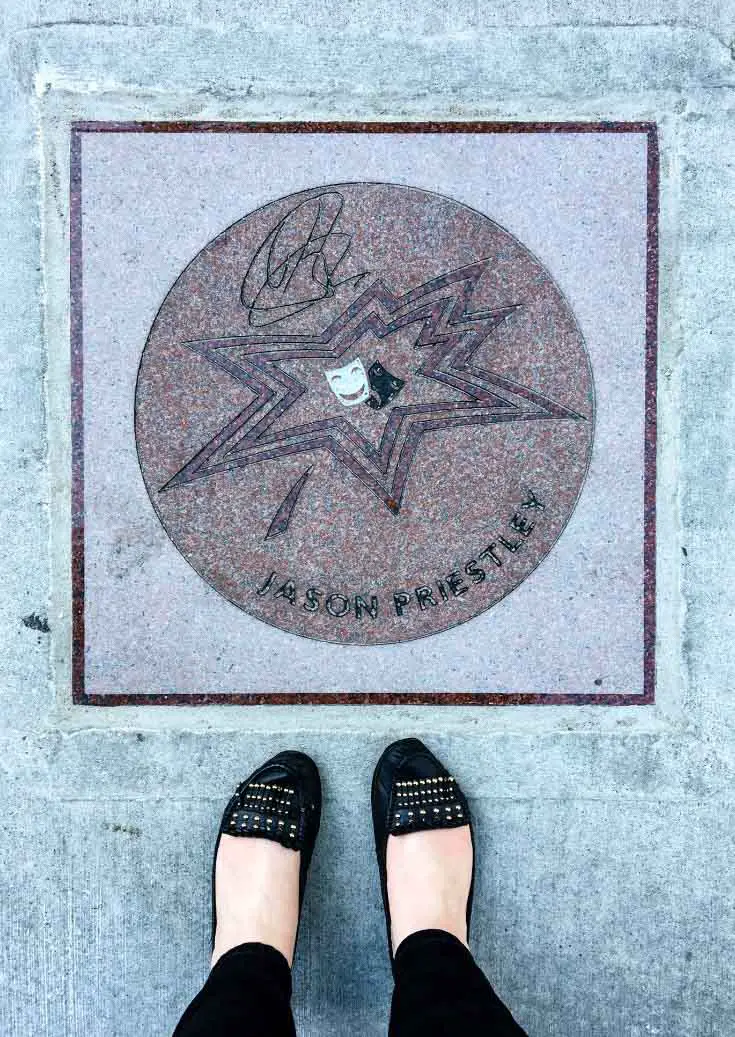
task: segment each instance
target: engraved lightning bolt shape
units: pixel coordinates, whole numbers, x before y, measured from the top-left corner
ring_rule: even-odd
[[[520,304],[474,311],[469,309],[473,291],[492,261],[487,258],[433,279],[399,297],[378,279],[318,336],[273,333],[187,341],[188,347],[244,385],[254,397],[161,488],[163,492],[220,473],[293,455],[327,450],[396,516],[400,511],[414,456],[425,433],[466,426],[487,426],[503,422],[558,419],[583,420],[582,416],[541,394],[472,362],[475,354],[491,333],[519,309]],[[336,361],[369,333],[380,340],[410,325],[417,325],[416,346],[425,356],[416,373],[457,390],[465,399],[393,407],[377,448],[342,413],[317,421],[288,426],[288,411],[307,389],[282,366],[293,360]],[[286,532],[288,520],[279,524],[278,533]]]

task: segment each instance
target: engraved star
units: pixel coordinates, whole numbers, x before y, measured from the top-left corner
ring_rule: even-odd
[[[399,513],[415,453],[425,433],[464,426],[483,426],[510,421],[561,419],[581,420],[579,414],[525,386],[473,364],[473,356],[490,335],[521,306],[517,303],[490,310],[468,310],[475,288],[492,260],[484,259],[433,279],[398,297],[378,279],[319,335],[270,334],[189,341],[187,346],[246,386],[254,398],[183,466],[161,489],[168,490],[219,473],[287,456],[321,450],[328,451],[394,514]],[[362,432],[350,411],[341,407],[338,413],[313,412],[314,379],[303,375],[304,363],[334,361],[362,345],[396,335],[415,334],[412,348],[425,354],[414,374],[423,378],[416,403],[407,402],[409,393],[384,412],[369,411],[370,420],[384,422],[377,446]],[[294,502],[308,475],[307,470],[284,501],[268,535],[285,532]]]

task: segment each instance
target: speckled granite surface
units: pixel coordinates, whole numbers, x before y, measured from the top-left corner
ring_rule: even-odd
[[[204,700],[285,695],[311,699],[402,695],[481,696],[483,701],[650,698],[653,690],[652,625],[644,630],[644,466],[654,447],[653,428],[645,426],[647,235],[651,229],[650,136],[640,127],[627,132],[309,133],[114,132],[115,127],[85,126],[77,133],[73,184],[82,218],[76,248],[78,438],[76,472],[84,555],[84,643],[77,643],[76,694],[107,702],[137,695]]]

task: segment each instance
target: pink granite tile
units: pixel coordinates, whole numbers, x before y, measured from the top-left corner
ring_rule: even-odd
[[[116,702],[143,695],[150,701],[371,700],[554,701],[649,701],[652,694],[652,463],[655,408],[645,412],[646,342],[650,390],[656,316],[651,320],[654,231],[644,132],[369,134],[144,133],[88,127],[77,136],[75,265],[75,430],[77,564],[75,693],[87,701]],[[233,171],[248,179],[250,202],[234,221]],[[530,242],[498,224],[511,208],[516,171],[516,228],[536,227]],[[481,180],[490,168],[505,181],[494,213]],[[650,464],[646,516],[643,508],[645,463]],[[313,186],[286,191],[299,178]]]

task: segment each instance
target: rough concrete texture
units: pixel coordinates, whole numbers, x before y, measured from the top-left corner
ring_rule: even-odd
[[[396,734],[422,733],[469,787],[478,819],[480,859],[475,948],[493,981],[532,1035],[636,1037],[680,1034],[719,1037],[735,1032],[733,866],[733,585],[730,576],[730,525],[735,493],[731,453],[735,420],[732,353],[733,113],[735,9],[725,2],[469,4],[305,4],[275,0],[262,17],[229,0],[184,5],[152,0],[9,0],[2,6],[2,260],[0,502],[5,570],[0,590],[3,655],[1,755],[0,1033],[78,1037],[168,1033],[206,971],[207,860],[217,814],[230,785],[276,748],[293,743],[312,753],[323,767],[327,794],[324,830],[309,891],[296,980],[296,1006],[303,1034],[385,1033],[389,983],[367,814],[369,773],[381,747]],[[68,446],[64,237],[66,189],[61,159],[70,118],[309,118],[353,118],[657,119],[662,139],[662,276],[660,373],[658,695],[655,707],[446,709],[358,708],[71,709],[68,690],[68,586],[59,575],[67,546]]]

